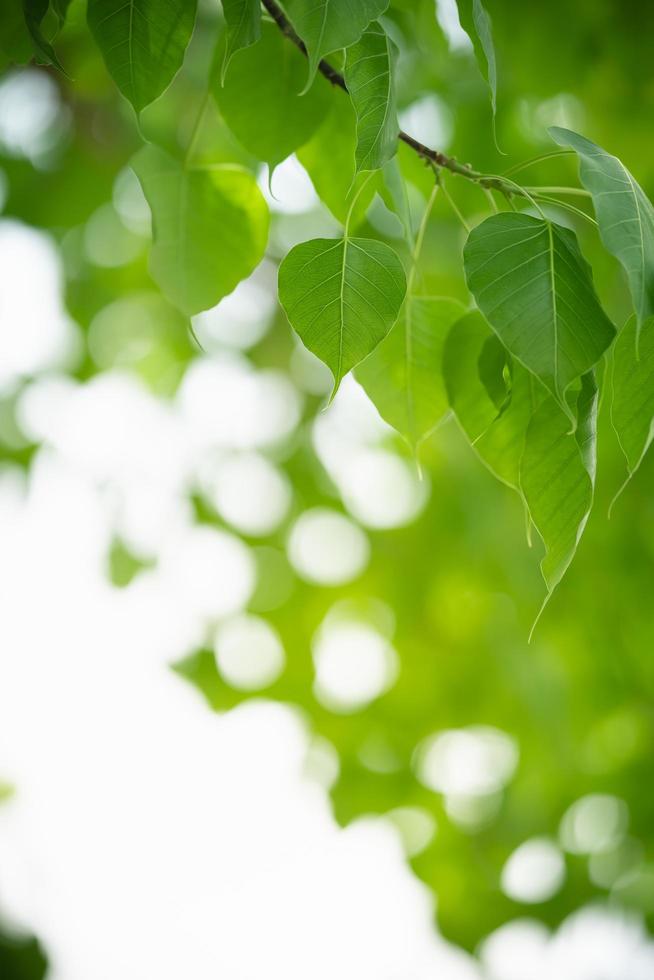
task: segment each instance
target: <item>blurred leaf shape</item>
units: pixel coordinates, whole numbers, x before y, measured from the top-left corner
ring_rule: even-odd
[[[263,257],[268,235],[269,213],[252,173],[236,165],[188,166],[151,144],[146,146],[133,158],[132,165],[139,179],[153,216],[153,242],[150,259],[150,272],[165,295],[186,314],[192,315],[215,305],[253,271]]]
[[[56,16],[59,30],[63,24],[69,0],[55,0],[51,5],[50,0],[22,0],[25,22],[33,44],[37,60],[54,66],[63,72],[64,70],[50,41],[43,32],[43,22],[51,7]]]
[[[621,490],[627,484],[638,468],[654,436],[654,317],[647,318],[640,327],[640,337],[637,350],[638,318],[633,315],[620,333],[613,349],[611,421],[627,463],[628,476]]]
[[[256,43],[261,35],[261,6],[259,0],[222,0],[223,13],[227,26],[227,39],[221,71],[221,84],[224,84],[227,71],[232,58],[235,53]]]
[[[380,23],[374,22],[364,32],[359,41],[347,49],[345,67],[345,80],[357,117],[356,167],[358,171],[379,169],[393,157],[397,149],[397,140],[400,127],[397,117],[395,90],[395,70],[393,59],[392,43]]]
[[[291,325],[306,346],[328,366],[334,377],[333,397],[344,375],[370,353],[386,335],[397,319],[406,289],[404,269],[397,254],[385,243],[362,238],[350,238],[347,234],[343,239],[314,239],[295,246],[279,267],[279,298]]]
[[[451,326],[465,311],[463,304],[451,298],[413,296],[409,293],[398,321],[377,347],[357,368],[355,374],[384,419],[404,437],[415,452],[420,442],[432,432],[449,408],[441,371],[441,364],[445,339]]]
[[[592,196],[602,241],[609,252],[616,257],[625,269],[638,319],[636,330],[636,343],[638,339],[640,326],[646,317],[654,315],[654,208],[642,189],[620,160],[586,138],[568,129],[553,127],[549,130],[556,143],[574,148],[579,158],[581,182]]]
[[[493,121],[493,130],[496,146],[497,142],[495,132],[497,105],[497,74],[496,57],[492,31],[491,19],[481,0],[457,0],[460,23],[472,42],[478,66],[481,73],[489,88]]]
[[[196,0],[168,0],[164,3],[151,0],[89,0],[87,14],[89,27],[102,54],[109,72],[120,90],[138,112],[159,96],[168,86],[182,65],[186,48],[192,35],[196,13]]]
[[[544,383],[574,425],[575,417],[564,396],[570,385],[598,361],[613,339],[615,328],[601,307],[594,288],[590,266],[583,257],[573,232],[548,220],[514,212],[503,212],[486,219],[470,233],[464,251],[464,265],[467,282],[479,308],[508,350]]]
[[[298,95],[306,70],[305,59],[299,50],[285,39],[275,25],[264,22],[259,43],[239,53],[232,63],[224,85],[214,83],[213,92],[224,120],[242,145],[258,159],[267,162],[271,170],[297,149],[309,140],[328,112],[331,101],[330,89],[319,79],[303,97]]]

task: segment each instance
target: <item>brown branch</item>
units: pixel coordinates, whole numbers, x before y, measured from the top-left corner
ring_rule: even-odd
[[[397,138],[412,149],[423,159],[435,167],[442,168],[473,181],[486,188],[499,191],[508,197],[513,195],[526,196],[520,187],[500,177],[487,176],[467,165],[459,163],[456,159],[423,144],[404,131],[400,131]],[[263,6],[284,35],[307,57],[307,48],[282,10],[274,0],[261,0]],[[344,76],[323,59],[318,63],[318,71],[333,85],[347,92],[347,87]]]

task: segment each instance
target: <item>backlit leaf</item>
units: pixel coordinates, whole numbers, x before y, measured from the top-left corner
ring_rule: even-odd
[[[334,394],[344,375],[369,354],[386,335],[396,320],[404,297],[406,286],[404,270],[396,253],[386,244],[373,240],[346,237],[342,239],[316,239],[294,246],[279,268],[279,297],[290,323],[308,349],[318,356],[330,369],[334,378]]]
[[[612,422],[627,463],[630,478],[636,471],[654,436],[654,317],[646,318],[641,327],[637,354],[636,349],[637,317],[631,317],[619,335],[613,349],[612,397],[611,416]]]
[[[399,129],[395,98],[395,86],[392,44],[381,24],[373,22],[357,42],[347,50],[345,68],[345,79],[357,116],[357,137],[356,160],[357,171],[378,169],[390,160],[396,152]]]
[[[548,591],[547,600],[571,563],[588,518],[593,499],[596,459],[596,430],[598,393],[594,375],[590,372],[583,376],[577,390],[571,392],[569,398],[577,423],[574,433],[570,433],[569,421],[554,399],[547,396],[535,412],[527,429],[524,452],[520,470],[521,487],[533,522],[545,545],[545,555],[541,563],[541,569]]]
[[[89,0],[87,15],[89,26],[101,51],[110,74],[121,91],[138,112],[153,101],[166,89],[181,66],[194,26],[197,0],[167,0],[163,3],[156,0]]]
[[[579,156],[581,181],[586,189],[591,192],[598,222],[600,235],[607,250],[618,259],[626,271],[635,308],[640,322],[654,314],[654,208],[642,189],[620,160],[581,135],[566,129],[554,127],[549,131],[558,144],[572,147]]]
[[[445,340],[442,370],[449,403],[460,425],[480,458],[498,478],[519,491],[519,471],[527,428],[533,412],[545,393],[541,385],[517,362],[511,359],[478,310],[467,314],[455,323]]]
[[[298,49],[287,41],[274,24],[263,23],[260,43],[239,53],[232,63],[224,85],[214,83],[214,94],[222,115],[231,130],[244,147],[260,160],[267,162],[272,168],[309,140],[324,118],[332,102],[332,93],[320,78],[303,97],[298,94],[306,71],[306,60]]]
[[[490,17],[481,0],[457,0],[460,23],[472,42],[479,69],[489,88],[494,126],[497,108],[497,75],[496,58]]]
[[[471,232],[464,250],[464,265],[468,285],[480,309],[507,349],[545,384],[571,419],[575,417],[565,399],[565,393],[572,382],[586,372],[598,361],[613,339],[615,328],[604,312],[595,293],[590,267],[581,254],[574,233],[550,221],[520,213],[505,212],[489,217]]]
[[[237,51],[250,46],[259,40],[261,33],[261,5],[259,0],[222,0],[223,11],[227,27],[227,42],[221,72],[221,83],[224,83],[225,76],[232,57]]]
[[[153,221],[153,243],[150,260],[151,274],[162,290],[184,313],[193,314],[213,306],[253,271],[263,257],[267,239],[269,217],[267,207],[251,173],[238,166],[225,164],[203,167],[188,167],[153,145],[147,145],[131,161],[151,209]]]
[[[293,26],[306,45],[309,62],[309,72],[307,87],[312,82],[321,59],[332,52],[348,47],[358,41],[364,31],[372,21],[378,18],[388,6],[389,0],[339,0],[292,0],[288,7]]]
[[[403,435],[413,449],[432,431],[448,410],[448,403],[442,379],[441,368],[444,341],[452,324],[461,317],[465,307],[457,301],[449,298],[407,296],[404,307],[398,321],[385,338],[356,370],[356,378],[362,385],[384,419]]]

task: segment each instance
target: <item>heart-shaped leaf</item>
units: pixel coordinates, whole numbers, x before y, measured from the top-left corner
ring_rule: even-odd
[[[357,171],[378,169],[388,162],[396,153],[399,128],[395,96],[395,72],[391,42],[381,24],[375,22],[368,27],[358,42],[348,48],[346,56],[345,75],[348,90],[357,115],[357,134],[356,163]]]

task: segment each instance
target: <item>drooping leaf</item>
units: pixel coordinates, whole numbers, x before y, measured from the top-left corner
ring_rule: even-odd
[[[451,326],[464,312],[463,304],[453,299],[407,295],[403,310],[396,324],[376,348],[356,369],[356,378],[362,385],[384,419],[401,433],[415,452],[418,445],[436,426],[449,409],[442,378],[441,367],[444,341]]]
[[[255,44],[261,36],[261,5],[259,0],[222,0],[223,11],[227,27],[227,39],[221,71],[221,84],[223,84],[231,59],[237,51]]]
[[[347,86],[357,117],[357,134],[356,163],[357,171],[374,170],[382,167],[395,155],[399,130],[395,94],[395,83],[392,44],[382,25],[375,21],[364,32],[359,41],[348,48],[346,55],[345,76]]]
[[[163,3],[156,0],[89,0],[87,15],[89,26],[101,51],[109,72],[119,88],[138,112],[162,94],[182,65],[184,54],[193,30],[196,11],[196,0],[167,0]]]
[[[269,216],[266,204],[251,173],[240,167],[226,164],[203,167],[186,166],[153,145],[146,145],[131,162],[153,214],[153,244],[150,259],[151,274],[164,293],[186,314],[194,314],[213,306],[253,271],[263,257],[267,239]]]
[[[365,174],[355,175],[356,120],[353,107],[349,99],[332,100],[332,108],[322,124],[312,137],[297,153],[298,158],[308,173],[318,196],[340,223],[344,224],[352,202],[356,198],[356,203],[350,217],[350,228],[355,228],[364,220],[366,212],[380,183],[375,176],[372,180]]]
[[[476,452],[495,476],[519,492],[519,471],[528,425],[535,408],[545,394],[544,388],[517,362],[512,360],[479,312],[473,310],[454,324],[445,341],[442,366],[444,381],[449,402],[457,420]]]
[[[48,12],[50,5],[49,0],[22,0],[25,20],[35,51],[38,60],[54,66],[63,71],[61,64],[51,43],[44,35],[42,27],[44,18]]]
[[[636,341],[638,321],[636,316],[630,318],[618,337],[613,349],[612,394],[611,420],[626,459],[629,479],[638,468],[654,436],[654,317],[647,318],[640,327],[640,339],[637,352]]]
[[[592,506],[596,463],[596,434],[598,391],[593,373],[589,372],[582,377],[577,390],[570,392],[569,398],[577,423],[575,431],[571,433],[568,419],[554,399],[546,397],[534,413],[527,430],[520,471],[521,486],[533,522],[545,545],[545,555],[541,563],[541,569],[548,591],[545,604],[569,567],[586,524]]]
[[[495,49],[493,40],[491,19],[481,0],[457,0],[460,23],[472,42],[478,66],[481,73],[489,88],[494,127],[497,111],[497,73]]]
[[[279,271],[279,298],[291,325],[308,349],[318,356],[330,369],[334,378],[334,394],[344,375],[368,355],[386,335],[396,321],[406,290],[405,274],[398,256],[388,245],[375,240],[346,237],[342,239],[315,239],[295,246],[281,264]]]
[[[260,41],[257,45],[240,52],[233,62],[223,87],[216,81],[213,92],[225,122],[244,147],[260,160],[265,161],[272,168],[309,140],[328,112],[332,100],[329,88],[318,80],[303,97],[298,94],[306,69],[306,62],[301,52],[286,40],[275,25],[264,22]]]
[[[572,147],[579,156],[581,182],[592,195],[602,241],[608,251],[618,259],[626,271],[634,304],[640,323],[654,314],[654,208],[641,187],[619,159],[584,137],[567,129],[553,127],[549,131],[558,144]]]
[[[315,76],[320,60],[332,52],[348,47],[357,42],[368,25],[382,15],[388,6],[389,0],[339,0],[292,0],[288,7],[294,28],[306,46],[309,63],[309,73],[306,87],[308,88]]]
[[[386,163],[382,169],[383,180],[379,189],[379,193],[387,207],[396,214],[402,226],[405,239],[412,251],[414,244],[414,231],[410,204],[405,181],[396,158],[393,158]]]
[[[507,349],[542,381],[572,421],[574,416],[565,398],[568,387],[598,361],[613,339],[615,328],[604,312],[595,293],[590,267],[580,252],[575,233],[550,221],[520,213],[505,212],[489,217],[471,232],[464,250],[464,265],[468,285],[480,309]]]

